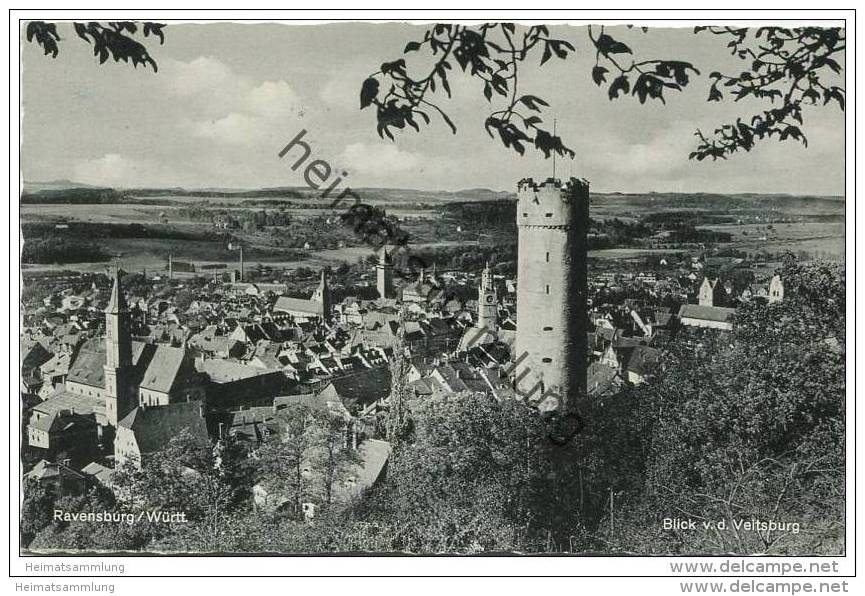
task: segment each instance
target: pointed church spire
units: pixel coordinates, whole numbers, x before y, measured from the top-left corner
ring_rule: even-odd
[[[316,289],[313,293],[312,300],[323,302],[329,297],[329,288],[327,282],[326,275],[323,269],[320,274],[320,281]]]
[[[112,293],[105,311],[107,313],[115,313],[126,312],[128,308],[125,297],[122,290],[121,281],[120,281],[122,272],[120,268],[116,267],[113,272],[112,278],[113,282]]]
[[[321,274],[320,282],[317,288],[313,293],[311,300],[322,304],[322,311],[325,318],[329,317],[331,308],[331,300],[330,291],[327,282],[326,274],[324,269],[322,269]]]
[[[382,265],[391,264],[392,262],[392,256],[388,250],[388,246],[384,244],[378,252],[378,263]]]
[[[132,344],[130,330],[130,315],[121,284],[121,271],[118,266],[113,273],[113,288],[105,314],[106,338],[106,359],[103,367],[104,375],[106,418],[110,426],[117,427],[119,421],[135,407],[136,395],[131,384]]]

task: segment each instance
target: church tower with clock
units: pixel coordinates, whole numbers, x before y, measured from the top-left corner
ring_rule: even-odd
[[[494,284],[492,273],[487,263],[482,273],[478,299],[478,316],[477,327],[489,329],[490,331],[495,332],[497,327],[498,305],[496,290]]]

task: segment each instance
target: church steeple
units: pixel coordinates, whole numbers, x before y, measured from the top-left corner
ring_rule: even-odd
[[[320,274],[320,281],[313,295],[314,300],[322,301],[322,298],[329,292],[329,288],[327,282],[326,275],[323,269]]]
[[[106,323],[106,361],[104,368],[106,414],[109,424],[116,427],[119,420],[135,407],[136,401],[132,385],[132,351],[130,331],[130,314],[121,283],[121,272],[119,268],[113,272],[113,282],[112,293],[105,311]]]
[[[376,265],[377,283],[377,288],[380,298],[388,299],[395,297],[393,286],[392,274],[393,270],[393,261],[392,257],[388,251],[387,246],[383,246],[378,253],[378,261]]]
[[[114,269],[112,276],[112,292],[107,306],[105,310],[106,314],[115,314],[129,309],[121,286],[120,277],[122,272],[119,267]]]
[[[312,295],[311,300],[321,303],[323,307],[324,318],[328,318],[330,316],[331,302],[330,290],[327,282],[325,270],[321,271],[320,283]]]
[[[111,296],[105,310],[106,318],[106,366],[113,368],[128,366],[132,364],[131,352],[130,325],[130,315],[128,305],[121,284],[121,271],[118,267],[113,273],[113,284]]]
[[[498,304],[497,296],[491,270],[488,261],[481,275],[481,280],[478,295],[478,328],[487,328],[495,332],[497,326]]]

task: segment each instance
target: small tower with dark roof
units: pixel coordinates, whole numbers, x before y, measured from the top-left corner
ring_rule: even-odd
[[[119,420],[136,407],[137,401],[133,378],[132,345],[130,331],[130,312],[121,286],[121,271],[118,267],[113,273],[113,286],[109,303],[105,310],[106,324],[106,361],[104,367],[106,418],[111,426],[116,427]]]
[[[389,299],[395,297],[393,286],[393,281],[392,277],[393,271],[393,262],[391,254],[387,251],[387,246],[383,246],[378,253],[378,261],[376,265],[377,279],[377,288],[380,298]]]

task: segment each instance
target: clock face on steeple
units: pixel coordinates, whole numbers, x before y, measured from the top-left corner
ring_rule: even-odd
[[[494,296],[490,294],[488,294],[485,299],[486,303],[488,304],[492,304],[494,301]]]

